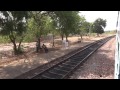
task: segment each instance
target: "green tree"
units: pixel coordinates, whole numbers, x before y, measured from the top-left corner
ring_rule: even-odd
[[[79,12],[77,11],[55,11],[55,13],[57,17],[56,21],[57,21],[58,28],[60,31],[60,33],[63,41],[64,34],[65,36],[67,41],[67,37],[68,37],[70,33],[72,33],[76,30],[79,20]]]
[[[90,23],[86,21],[84,22],[82,27],[83,27],[84,34],[87,34],[88,35],[90,28]]]
[[[28,13],[27,11],[0,11],[1,14],[0,19],[0,25],[1,29],[0,30],[0,34],[4,36],[8,36],[10,40],[13,44],[14,54],[16,54],[16,55],[22,52],[21,49],[21,42],[22,42],[25,35],[26,27],[27,23]],[[18,41],[18,45],[16,44]]]
[[[57,33],[58,32],[57,28],[57,24],[53,19],[49,24],[49,28],[50,32],[48,32],[52,34],[52,39],[53,39],[52,43],[52,47],[55,47],[55,43],[54,42],[55,36]]]
[[[80,16],[79,18],[79,22],[75,31],[75,34],[78,34],[81,38],[81,42],[82,40],[82,36],[86,33],[88,33],[89,29],[88,31],[89,27],[89,24],[86,20],[84,16]]]
[[[98,18],[98,20],[97,18],[93,24],[93,32],[98,34],[97,35],[98,37],[100,33],[101,34],[104,33],[104,29],[106,26],[106,20],[104,20],[100,18]]]
[[[41,39],[40,39],[44,32],[46,28],[45,29],[46,25],[47,21],[46,23],[47,16],[46,18],[47,14],[46,11],[31,11],[30,14],[33,19],[33,24],[31,25],[34,25],[30,27],[36,27],[31,29],[34,29],[35,35],[37,39],[36,52],[40,52],[39,51],[41,47]]]

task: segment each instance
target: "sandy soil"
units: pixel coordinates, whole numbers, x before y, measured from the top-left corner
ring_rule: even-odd
[[[94,54],[82,65],[84,66],[79,67],[71,77],[71,79],[114,79],[114,62],[115,62],[114,60],[115,56],[114,58],[115,54],[115,38],[113,38],[104,45]]]
[[[62,47],[60,40],[61,39],[56,39],[56,47],[54,49],[50,49],[51,47],[49,42],[46,43],[44,40],[44,42],[47,46],[49,48],[49,52],[47,54],[43,53],[38,53],[40,54],[33,53],[35,50],[35,42],[31,43],[24,43],[24,45],[25,49],[29,52],[25,55],[19,56],[12,56],[11,49],[12,51],[12,44],[0,44],[0,74],[1,72],[0,77],[2,79],[13,78],[22,74],[23,73],[35,68],[39,66],[45,64],[43,63],[47,63],[54,59],[66,54],[75,49],[79,48],[88,44],[95,41],[105,37],[104,35],[100,37],[93,37],[87,38],[89,37],[84,37],[84,39],[82,43],[75,43],[78,41],[78,37],[69,37],[68,39],[70,40],[69,47],[67,48]]]

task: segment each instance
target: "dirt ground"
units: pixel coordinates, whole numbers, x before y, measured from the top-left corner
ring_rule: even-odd
[[[50,42],[48,41],[43,41],[44,44],[49,48],[49,52],[47,54],[45,53],[34,53],[35,51],[35,47],[36,43],[35,42],[29,43],[23,43],[22,46],[23,44],[25,51],[26,49],[27,54],[18,56],[13,56],[12,51],[12,44],[0,44],[0,79],[6,79],[13,78],[20,75],[21,74],[37,67],[44,64],[45,63],[47,63],[54,59],[66,54],[73,50],[84,46],[95,41],[103,38],[107,36],[106,35],[102,35],[99,37],[90,37],[90,38],[85,36],[83,37],[83,41],[81,43],[77,43],[78,39],[78,37],[70,37],[67,39],[71,42],[69,42],[69,47],[65,48],[61,45],[61,39],[56,39],[55,42],[55,46],[56,47],[52,48]]]
[[[114,38],[110,40],[99,49],[98,48],[97,52],[94,52],[96,53],[92,55],[83,65],[84,66],[79,67],[71,77],[71,79],[114,79],[114,72],[115,56],[115,38]]]

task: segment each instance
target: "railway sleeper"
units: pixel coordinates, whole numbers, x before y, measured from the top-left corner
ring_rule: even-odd
[[[60,64],[62,65],[58,65],[60,66],[72,69],[75,67],[73,66],[68,65],[64,64]]]
[[[54,74],[62,75],[62,76],[68,73],[68,72],[60,70],[53,68],[55,69],[53,69],[48,72],[56,73]]]
[[[64,76],[60,75],[50,72],[47,72],[42,75],[42,76],[47,78],[50,79],[58,79],[63,77]]]
[[[73,66],[74,66],[78,63],[74,63],[66,62],[62,64]]]
[[[68,72],[73,69],[71,68],[61,66],[57,66],[56,69],[64,70],[64,71]]]

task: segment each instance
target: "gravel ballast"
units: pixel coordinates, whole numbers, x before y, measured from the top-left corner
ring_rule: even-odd
[[[88,59],[83,65],[76,70],[70,78],[71,79],[114,79],[114,68],[115,58],[114,60],[115,56],[115,38],[113,38],[110,40],[100,48],[89,58]]]

